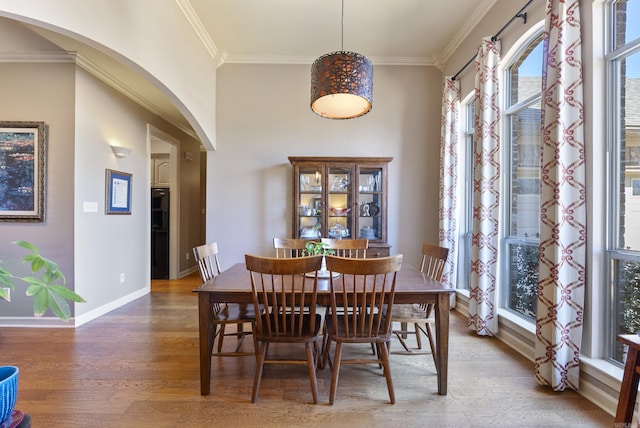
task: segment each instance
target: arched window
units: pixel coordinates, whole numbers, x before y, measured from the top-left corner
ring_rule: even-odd
[[[501,295],[501,307],[533,322],[536,315],[536,308],[538,277],[538,260],[540,208],[541,106],[543,33],[539,32],[532,37],[527,38],[507,66],[505,84],[504,133],[503,144],[506,160],[504,172],[505,182],[504,202],[505,214],[503,249],[503,270],[506,280]]]

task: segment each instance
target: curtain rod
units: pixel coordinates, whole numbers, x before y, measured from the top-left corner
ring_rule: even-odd
[[[527,13],[523,11],[533,2],[533,0],[529,0],[494,36],[490,37],[492,41],[496,41],[501,33],[515,20],[518,18],[522,18],[525,25],[527,21]],[[452,80],[456,80],[459,75],[475,60],[476,56],[475,54],[470,60],[465,63],[462,67],[452,78]]]

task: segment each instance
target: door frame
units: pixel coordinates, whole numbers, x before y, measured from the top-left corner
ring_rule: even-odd
[[[179,267],[180,221],[180,196],[179,187],[180,141],[177,139],[150,124],[147,125],[148,147],[148,166],[149,170],[147,174],[149,193],[151,186],[151,153],[166,153],[164,152],[152,152],[152,142],[158,141],[167,143],[170,163],[170,182],[169,187],[170,195],[169,214],[170,218],[169,225],[170,229],[169,236],[169,279],[178,279]],[[150,216],[149,221],[148,228],[151,229]]]

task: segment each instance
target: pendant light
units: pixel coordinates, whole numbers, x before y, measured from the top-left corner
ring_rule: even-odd
[[[311,68],[311,109],[318,115],[332,119],[349,119],[363,116],[371,110],[372,106],[373,78],[373,66],[370,60],[363,55],[353,52],[344,51],[344,0],[342,0],[342,36],[341,51],[326,54],[315,60]]]

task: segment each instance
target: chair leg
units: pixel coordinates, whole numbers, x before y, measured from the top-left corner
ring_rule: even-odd
[[[314,405],[318,403],[318,391],[316,369],[316,353],[317,345],[315,341],[313,343],[309,342],[305,343],[307,358],[307,362],[312,393]]]
[[[375,346],[376,352],[375,354],[378,360],[378,368],[382,369],[383,367],[381,360],[382,362],[380,355],[381,357],[380,345],[381,347],[380,343],[373,343],[371,344]]]
[[[418,325],[416,322],[414,325],[414,330],[416,338],[417,346],[418,349],[422,349],[421,339],[419,331]]]
[[[244,337],[244,323],[238,323],[237,326],[237,337],[240,342]]]
[[[405,322],[401,322],[402,337],[403,339],[407,339],[407,323]]]
[[[260,386],[261,380],[267,348],[267,342],[260,342],[259,348],[257,354],[257,360],[253,386],[251,402],[255,403],[257,399],[258,391]]]
[[[328,361],[330,367],[333,368],[333,364],[329,355],[329,353],[331,345],[331,341],[328,337],[328,335],[325,335],[324,342],[324,344],[322,348],[322,354],[321,359],[320,368],[323,369],[326,367]]]
[[[225,333],[225,326],[226,325],[222,324],[220,326],[220,331],[219,335],[220,335],[218,342],[218,352],[221,352],[222,350],[223,340]]]
[[[427,321],[425,324],[426,330],[426,334],[429,341],[430,346],[434,362],[435,368],[436,366],[436,371],[438,371],[438,366],[436,353],[435,338],[434,338],[431,330],[430,325]]]
[[[428,338],[432,356],[434,361],[434,364],[436,368],[437,371],[438,369],[437,359],[436,352],[436,346],[435,339],[431,330],[429,322],[425,322],[425,329],[424,329],[419,325],[418,324],[418,329],[424,333],[427,338]]]
[[[341,360],[342,346],[342,342],[336,342],[336,349],[334,359],[330,392],[329,404],[333,406],[337,387]]]
[[[403,333],[406,331],[402,331],[394,330],[393,332],[398,338],[400,343],[407,352],[411,352],[404,340],[401,333]],[[406,334],[403,335],[406,336]]]
[[[217,330],[217,324],[213,323],[210,323],[209,334],[209,344],[208,349],[209,355],[213,355],[214,343],[216,338]]]
[[[379,346],[383,363],[384,369],[384,373],[386,380],[391,404],[395,404],[395,396],[390,367],[389,358],[387,348],[383,343],[382,346]]]

